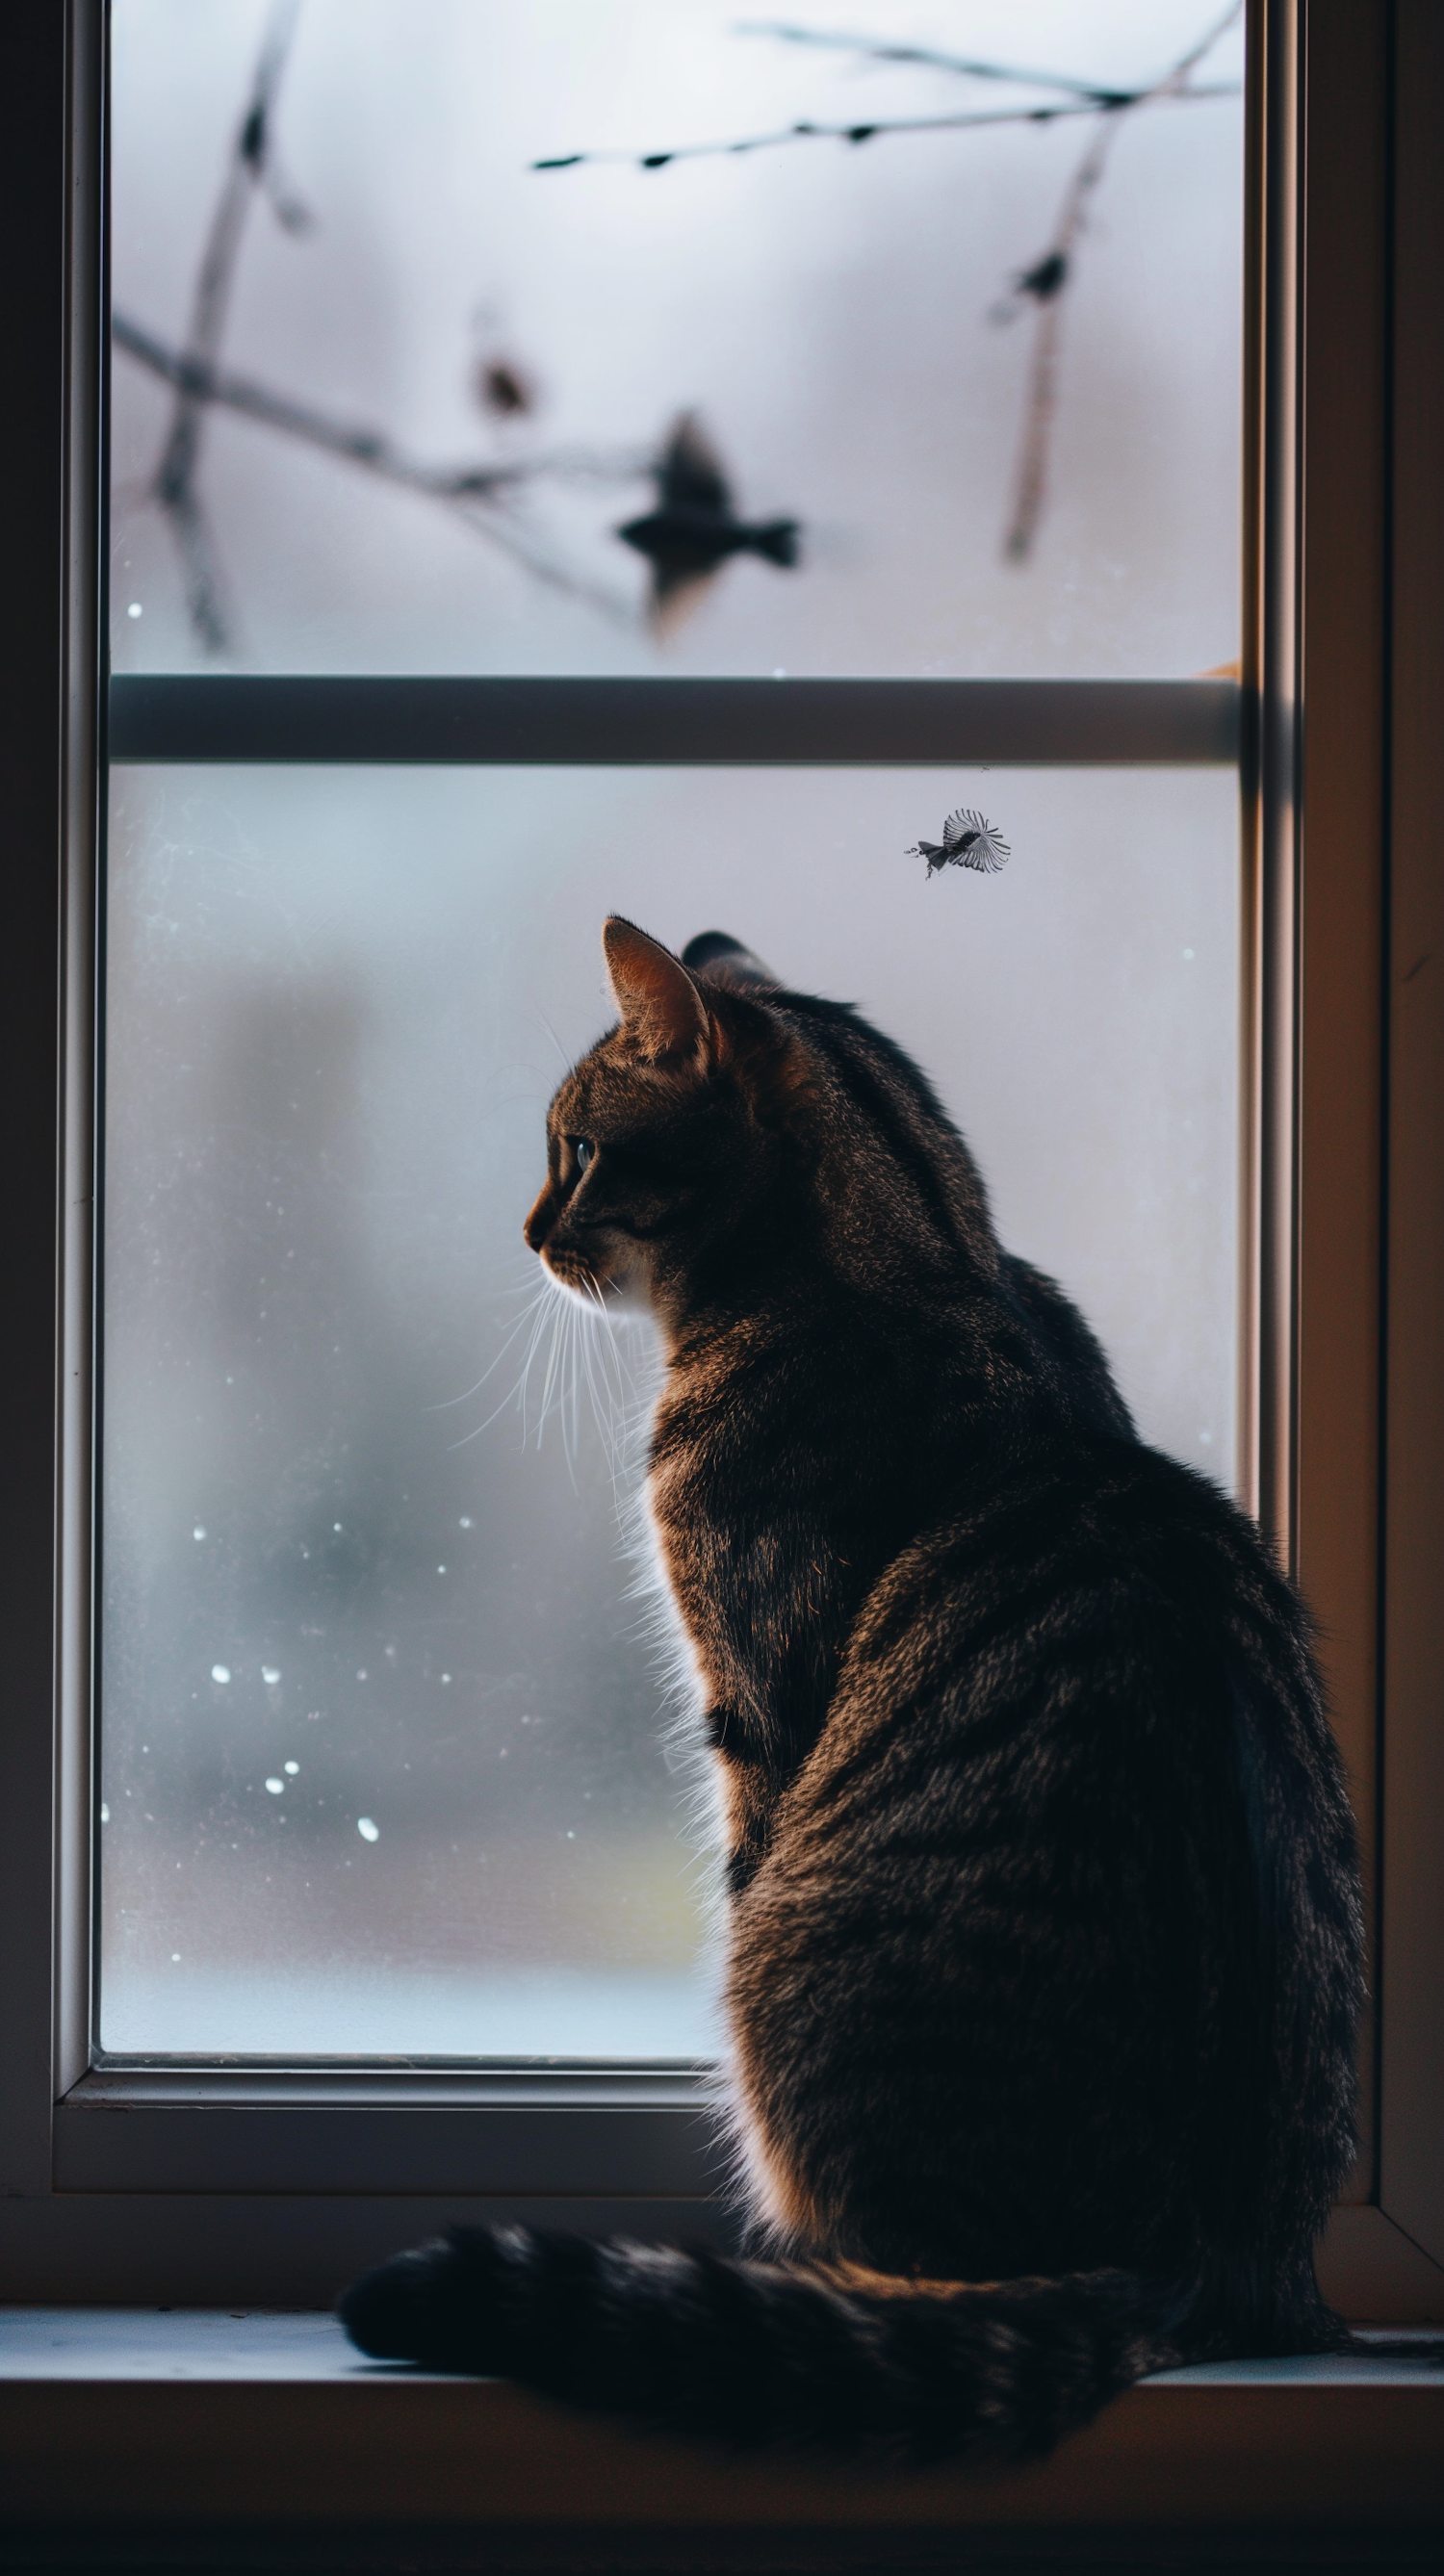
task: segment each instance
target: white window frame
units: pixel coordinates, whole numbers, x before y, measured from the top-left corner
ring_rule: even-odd
[[[1315,1605],[1374,1876],[1378,2006],[1367,2042],[1361,2168],[1326,2248],[1326,2285],[1355,2315],[1444,2315],[1444,1744],[1439,1563],[1444,1556],[1444,1006],[1444,897],[1432,847],[1444,762],[1431,699],[1444,683],[1444,531],[1433,481],[1444,442],[1444,327],[1435,308],[1444,226],[1429,110],[1444,107],[1444,16],[1432,0],[1255,0],[1250,13],[1246,584],[1242,683],[575,682],[126,679],[101,699],[105,0],[11,0],[11,63],[31,102],[0,178],[27,279],[12,328],[11,487],[29,509],[12,555],[3,701],[13,949],[10,1006],[0,1031],[10,1142],[8,1538],[3,1554],[7,1776],[0,1831],[0,2296],[304,2303],[329,2298],[349,2270],[458,2217],[516,2215],[664,2235],[722,2229],[697,2078],[683,2070],[484,2071],[399,2064],[285,2071],[96,2065],[91,2033],[91,1547],[99,758],[497,760],[1057,764],[1231,760],[1241,731],[1246,913],[1246,1486]]]

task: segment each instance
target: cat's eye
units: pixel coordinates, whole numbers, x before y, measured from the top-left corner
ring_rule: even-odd
[[[595,1148],[592,1140],[584,1137],[570,1139],[576,1167],[580,1173],[584,1173],[594,1158]]]

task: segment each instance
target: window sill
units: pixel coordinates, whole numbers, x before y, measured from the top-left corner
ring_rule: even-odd
[[[609,2565],[626,2565],[631,2536],[696,2533],[940,2533],[957,2529],[1190,2531],[1349,2526],[1404,2534],[1444,2527],[1444,2371],[1411,2363],[1333,2359],[1215,2366],[1163,2375],[1131,2391],[1047,2463],[1012,2472],[892,2471],[798,2458],[745,2459],[572,2416],[509,2385],[391,2371],[360,2361],[330,2318],[319,2314],[15,2308],[0,2311],[0,2485],[6,2522],[50,2529],[281,2524],[311,2528],[367,2525],[605,2537]]]

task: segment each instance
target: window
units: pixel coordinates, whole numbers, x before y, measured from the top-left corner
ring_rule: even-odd
[[[486,6],[354,11],[118,1],[112,12],[111,772],[106,868],[97,1997],[100,2062],[309,2058],[685,2064],[709,2054],[708,1851],[624,1544],[654,1357],[645,1335],[565,1330],[518,1239],[555,1074],[599,1024],[599,918],[615,905],[674,939],[731,921],[798,982],[858,996],[918,1051],[969,1128],[1012,1241],[1082,1295],[1150,1432],[1230,1480],[1237,1425],[1239,921],[1235,684],[1188,675],[1237,653],[1242,25],[1113,3],[1073,26],[1100,79],[1131,73],[1138,104],[1104,112],[1063,75],[988,81],[953,60],[881,61],[815,27],[741,27],[722,5]],[[1016,853],[1006,876],[930,875],[908,848],[958,802],[997,808]],[[747,462],[746,542],[702,578],[687,551],[728,452]],[[234,732],[219,762],[189,736],[197,706],[223,731],[257,706],[291,729],[286,767]],[[1071,766],[1068,720],[1078,682],[1092,683],[1088,754],[1181,761],[1160,769]],[[875,127],[867,147],[796,126],[814,96]],[[901,694],[930,767],[902,766],[878,719]],[[1057,268],[1030,288],[1002,249],[1043,229]],[[494,729],[430,767],[438,709]],[[677,135],[677,158],[639,170],[625,135]],[[1058,33],[1038,11],[1007,31],[1025,60]],[[656,691],[688,700],[696,742],[686,756]],[[954,758],[958,683],[973,711],[975,760]],[[714,152],[719,114],[772,141]],[[406,766],[375,766],[378,720]]]
[[[1424,266],[1387,265],[1393,46],[1430,71],[1427,21],[1260,4],[1250,17],[1243,686],[1195,676],[1234,659],[1227,221],[1183,220],[1189,186],[1226,210],[1239,105],[1160,100],[1111,149],[1107,199],[1029,283],[1023,210],[1057,231],[1085,137],[1060,115],[1042,129],[903,137],[957,75],[864,64],[697,9],[704,91],[669,33],[676,14],[621,6],[628,81],[610,94],[584,34],[597,14],[438,9],[435,40],[351,44],[354,18],[121,6],[23,14],[36,108],[24,180],[48,227],[21,459],[37,493],[63,417],[69,487],[24,537],[12,805],[33,857],[16,896],[16,1351],[47,1347],[58,1209],[63,1289],[62,1437],[34,1369],[17,1412],[15,1862],[9,1878],[21,2070],[5,2167],[15,2280],[322,2297],[351,2263],[471,2204],[707,2224],[705,2135],[688,2062],[706,2051],[685,1847],[644,1667],[620,1613],[611,1476],[601,1446],[484,1447],[512,1235],[549,1082],[538,1008],[588,1036],[598,1000],[592,944],[607,902],[682,938],[720,904],[818,984],[858,992],[932,1062],[992,1168],[1010,1238],[1062,1269],[1116,1349],[1146,1426],[1182,1454],[1208,1457],[1264,1508],[1320,1606],[1365,1823],[1380,1820],[1383,2003],[1359,2205],[1340,2216],[1335,2287],[1376,2313],[1435,2295],[1421,2122],[1429,2076],[1427,969],[1385,1010],[1378,960],[1392,779],[1391,920],[1427,956],[1427,732],[1385,731],[1391,641],[1429,663],[1435,593],[1403,547],[1390,630],[1389,507],[1424,509],[1427,443],[1389,445],[1387,295],[1426,309]],[[539,160],[829,121],[871,133],[647,171],[479,166],[472,233],[512,247],[475,286],[447,226],[378,211],[379,105],[397,102],[387,188],[414,210],[427,134],[457,154],[453,44],[496,44],[486,113]],[[92,1305],[92,889],[100,840],[90,713],[97,660],[102,139],[114,155],[111,401],[124,483],[111,516],[102,1304]],[[615,529],[704,434],[737,482],[750,525],[799,522],[683,603]],[[229,165],[265,280],[236,269],[235,340],[186,325],[195,250],[264,41],[267,115]],[[950,803],[982,803],[1014,845],[1009,870],[930,882],[901,853]],[[55,744],[64,783],[65,1179],[49,1171]],[[984,234],[918,266],[934,192],[986,170]],[[525,498],[398,487],[451,455],[524,469]],[[1087,1072],[1064,1095],[999,999],[1024,973],[1061,1058]],[[850,319],[827,284],[839,237],[874,365],[837,422]],[[1136,78],[1138,12],[1100,8],[1091,78]],[[628,280],[621,325],[557,245],[605,243]],[[101,1543],[91,1612],[92,1396],[103,1391]],[[1356,173],[1347,223],[1320,182],[1331,139]],[[571,1589],[547,1593],[543,1540],[564,1526]]]
[[[520,1242],[560,1040],[570,1057],[600,1026],[599,913],[612,904],[677,941],[721,917],[826,990],[861,994],[966,1107],[1009,1241],[1068,1276],[1116,1352],[1141,1419],[1174,1450],[1231,1475],[1235,1424],[1238,936],[1237,791],[1232,770],[996,770],[986,781],[1018,854],[1002,879],[939,883],[902,855],[917,817],[965,792],[935,770],[181,768],[116,770],[109,833],[99,2034],[106,2055],[684,2059],[709,2053],[705,1851],[687,1818],[700,1784],[678,1736],[627,1537],[641,1418],[654,1377],[650,1338],[633,1326],[575,1341]]]

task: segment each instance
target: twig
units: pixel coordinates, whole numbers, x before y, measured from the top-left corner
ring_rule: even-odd
[[[635,627],[639,617],[630,602],[606,587],[577,576],[516,522],[513,505],[526,485],[542,477],[635,482],[648,473],[652,459],[644,452],[567,450],[503,463],[434,466],[415,459],[381,431],[345,422],[220,365],[219,356],[247,214],[257,191],[266,194],[282,226],[293,234],[310,228],[310,212],[277,177],[271,129],[276,99],[299,16],[300,0],[275,0],[201,258],[185,344],[176,350],[121,312],[112,315],[114,344],[175,390],[170,428],[149,490],[169,521],[178,548],[190,621],[207,652],[224,652],[234,640],[235,621],[197,481],[205,421],[212,406],[226,408],[441,504],[545,585],[582,600],[610,619]]]
[[[1124,117],[1138,110],[1163,104],[1186,104],[1239,93],[1236,83],[1194,83],[1190,75],[1240,14],[1243,0],[1232,0],[1226,11],[1157,81],[1135,88],[1111,88],[1077,78],[858,35],[804,28],[788,22],[741,22],[737,32],[849,53],[882,63],[918,65],[962,76],[1054,90],[1062,97],[1031,107],[843,123],[801,121],[770,133],[636,154],[622,151],[577,152],[534,162],[535,170],[556,170],[609,161],[655,171],[680,160],[737,155],[825,138],[859,145],[880,135],[965,130],[1020,124],[1046,125],[1078,117],[1101,118],[1069,182],[1049,246],[1040,259],[1017,279],[994,319],[1012,319],[1029,299],[1037,305],[1037,323],[1004,552],[1015,563],[1028,560],[1041,519],[1058,394],[1062,310],[1090,200],[1099,185]]]
[[[651,451],[562,449],[504,462],[435,466],[415,460],[382,431],[341,421],[320,410],[272,390],[257,379],[197,359],[189,351],[177,350],[117,310],[111,319],[114,343],[197,405],[214,403],[291,435],[431,497],[457,501],[490,498],[540,477],[634,483],[648,473]]]
[[[546,476],[635,481],[654,461],[641,453],[568,450],[503,462],[433,465],[410,455],[383,432],[337,418],[218,363],[246,216],[256,191],[266,193],[282,226],[294,233],[310,227],[310,213],[277,177],[270,131],[275,102],[299,14],[300,0],[275,0],[202,257],[185,345],[176,350],[122,313],[112,317],[115,344],[175,391],[170,430],[150,489],[171,522],[181,560],[191,621],[208,651],[226,650],[234,625],[196,480],[206,414],[217,404],[446,507],[542,581],[632,625],[636,613],[611,591],[576,576],[515,523],[515,506],[528,485]],[[1099,184],[1123,116],[1139,108],[1236,94],[1236,84],[1195,85],[1188,76],[1237,16],[1243,0],[1234,0],[1226,15],[1155,84],[1121,91],[1074,78],[784,23],[747,22],[738,31],[1062,93],[1038,106],[844,124],[801,122],[776,132],[643,154],[608,151],[557,156],[531,165],[545,171],[610,161],[655,170],[684,159],[740,154],[828,138],[857,145],[882,134],[951,131],[1096,117],[1102,120],[1071,179],[1048,252],[1017,281],[996,318],[1011,318],[1031,298],[1039,311],[1006,552],[1014,561],[1028,558],[1041,514],[1057,392],[1061,309],[1089,199]]]
[[[1101,180],[1118,127],[1115,112],[1091,142],[1071,179],[1050,248],[1014,289],[1014,298],[1030,293],[1039,305],[1023,424],[1015,473],[1013,499],[1003,548],[1008,559],[1020,563],[1028,560],[1042,515],[1053,426],[1056,418],[1063,296],[1071,280],[1074,249],[1084,221],[1087,200]]]
[[[1027,296],[1037,304],[1036,330],[1004,554],[1020,564],[1030,557],[1045,504],[1048,464],[1057,405],[1063,298],[1073,278],[1076,247],[1086,224],[1088,203],[1099,185],[1125,115],[1139,108],[1218,94],[1214,90],[1190,86],[1189,75],[1240,15],[1243,0],[1232,0],[1227,10],[1154,85],[1101,108],[1102,121],[1068,183],[1051,240],[1043,256],[1016,282],[1011,297],[994,318],[1010,319]]]
[[[189,480],[167,493],[164,504],[181,559],[188,609],[193,624],[207,650],[220,653],[229,647],[235,622],[222,583],[218,559],[205,510]]]
[[[493,465],[434,466],[413,458],[380,431],[346,423],[274,391],[257,380],[198,358],[191,350],[177,351],[118,311],[111,316],[115,345],[177,390],[183,404],[198,418],[207,405],[216,404],[342,459],[393,484],[449,506],[469,527],[487,536],[540,579],[584,599],[607,615],[635,625],[635,611],[616,594],[578,578],[497,513],[530,481],[543,477],[636,481],[648,471],[649,458],[639,451],[598,452],[571,450]],[[204,522],[189,478],[168,503],[187,567],[189,604],[199,632],[212,649],[224,649],[228,627],[213,589],[214,571],[204,555]]]
[[[810,29],[783,22],[746,22],[738,22],[737,33],[765,36],[800,45],[843,51],[886,63],[921,66],[976,78],[1057,91],[1099,107],[1120,105],[1132,95],[1066,75],[1008,66],[920,46],[890,43],[864,36]]]
[[[197,370],[213,367],[225,324],[244,225],[255,190],[264,183],[270,152],[270,118],[299,14],[300,0],[276,0],[266,29],[246,109],[236,135],[199,268],[185,353]],[[225,650],[232,631],[208,528],[194,488],[205,415],[204,398],[181,384],[154,484],[156,498],[171,520],[182,559],[191,618],[209,651]],[[295,230],[300,210],[293,208],[288,225]],[[275,200],[283,222],[285,200]]]
[[[1123,94],[1100,109],[1100,100],[1092,95],[1076,102],[933,116],[836,123],[805,121],[752,136],[673,147],[644,153],[621,150],[584,151],[542,158],[529,165],[533,171],[546,172],[608,164],[655,170],[680,162],[704,158],[740,156],[799,143],[830,140],[858,145],[882,136],[1020,125],[1045,125],[1102,112],[1112,114],[1153,101],[1163,93],[1149,90]],[[1238,94],[1237,83],[1192,86],[1170,94],[1179,104]]]

